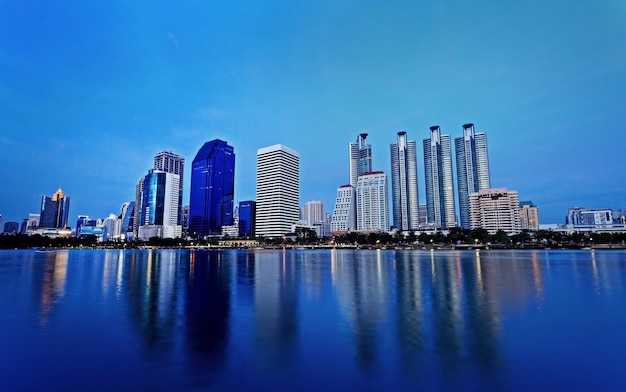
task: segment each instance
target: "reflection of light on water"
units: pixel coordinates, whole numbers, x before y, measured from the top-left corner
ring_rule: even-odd
[[[47,258],[45,265],[44,280],[42,289],[41,300],[41,304],[40,323],[42,327],[46,326],[54,303],[58,302],[65,295],[65,288],[67,273],[68,251],[58,251],[51,255],[55,258]]]
[[[533,280],[535,288],[535,295],[538,302],[538,307],[540,307],[543,300],[543,284],[542,279],[541,272],[537,258],[537,253],[533,252],[531,257],[532,257]]]
[[[435,265],[434,261],[435,257],[434,250],[432,249],[430,250],[431,262],[431,266],[432,282],[434,283],[436,280]]]
[[[480,252],[477,248],[475,254],[476,273],[477,281],[477,285],[480,291],[481,296],[484,292],[483,281],[482,273],[482,269],[480,256]]]
[[[121,292],[123,280],[123,275],[124,255],[125,257],[124,251],[120,251],[118,255],[117,267],[116,286],[116,297],[120,297],[119,296]]]
[[[146,273],[146,287],[149,287],[151,283],[152,275],[152,260],[153,252],[151,249],[148,253],[148,257]]]
[[[379,249],[377,249],[376,253],[377,261],[376,259],[377,271],[377,276],[380,281],[382,278],[382,274],[381,255],[381,250]]]
[[[592,268],[594,280],[594,287],[597,295],[601,294],[600,293],[600,286],[598,270],[596,259],[595,250],[593,249],[591,250]]]
[[[190,283],[193,282],[194,278],[195,257],[195,251],[192,251],[190,256],[189,263],[189,276],[188,278]]]

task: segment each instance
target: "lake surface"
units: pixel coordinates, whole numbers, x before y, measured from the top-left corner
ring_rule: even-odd
[[[78,250],[38,253],[31,250],[0,251],[0,391],[189,390],[282,390],[315,391],[354,390],[512,390],[626,390],[626,251],[430,251],[354,250],[218,251],[161,250],[129,251]]]

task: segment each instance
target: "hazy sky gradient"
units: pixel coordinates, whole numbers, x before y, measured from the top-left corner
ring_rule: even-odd
[[[134,199],[135,183],[150,170],[155,152],[172,149],[185,157],[187,174],[197,150],[207,141],[220,137],[234,147],[236,155],[236,200],[255,199],[256,149],[279,142],[301,153],[301,203],[321,199],[332,213],[337,186],[348,183],[348,145],[361,132],[369,133],[374,169],[390,173],[389,147],[401,129],[418,142],[419,202],[425,203],[422,140],[429,136],[429,126],[438,125],[454,138],[461,135],[463,123],[473,122],[477,131],[487,133],[493,186],[518,190],[521,198],[539,205],[541,223],[563,223],[568,207],[626,208],[624,148],[626,144],[626,3],[620,0],[494,2],[490,1],[201,1],[176,2],[118,1],[88,4],[69,2],[0,1],[0,213],[5,221],[20,221],[30,213],[39,213],[41,194],[52,195],[60,185],[71,198],[71,226],[79,213],[99,218],[118,212],[122,202]],[[185,176],[184,201],[188,202],[190,175]]]

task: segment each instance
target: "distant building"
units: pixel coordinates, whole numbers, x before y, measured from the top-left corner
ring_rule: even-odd
[[[257,151],[257,186],[256,225],[255,236],[260,237],[281,237],[291,231],[292,225],[299,222],[299,153],[285,146],[278,144],[272,146],[261,148]]]
[[[463,127],[463,136],[455,139],[455,146],[457,173],[458,194],[460,219],[460,226],[467,229],[470,229],[470,211],[469,204],[470,194],[477,192],[483,189],[487,189],[491,188],[486,133],[475,133],[473,124],[465,124]]]
[[[436,227],[445,228],[456,227],[456,218],[454,194],[451,148],[451,142],[450,135],[442,135],[439,126],[430,126],[430,138],[423,140],[425,175],[427,214],[428,223],[433,223]]]
[[[121,233],[122,221],[119,217],[114,214],[110,214],[108,217],[103,220],[102,224],[105,228],[104,232],[103,241],[119,241],[121,237]]]
[[[182,234],[182,229],[178,222],[178,201],[180,182],[180,177],[176,174],[151,169],[144,179],[143,183],[142,202],[138,221],[139,229],[138,237],[144,241],[152,237],[169,238],[179,238]]]
[[[153,169],[179,175],[180,183],[178,201],[178,211],[177,211],[179,219],[178,225],[182,225],[182,210],[184,175],[184,163],[185,161],[183,157],[171,151],[163,151],[155,155]]]
[[[357,219],[357,230],[366,232],[375,231],[389,232],[388,182],[386,174],[381,171],[376,171],[361,175],[358,179],[356,191]]]
[[[9,234],[17,234],[19,230],[19,223],[17,222],[13,222],[9,221],[4,223],[4,233]]]
[[[356,188],[348,184],[338,187],[335,205],[331,221],[330,230],[331,234],[337,235],[357,230],[356,217]]]
[[[570,225],[576,228],[600,229],[601,228],[611,228],[614,223],[622,223],[620,222],[614,222],[613,215],[613,211],[610,209],[588,209],[577,207],[568,209],[568,214],[566,218],[566,225]]]
[[[182,210],[183,214],[182,227],[183,231],[187,236],[189,225],[189,210],[190,206],[187,204],[188,205],[184,205]]]
[[[491,188],[470,194],[470,229],[482,228],[487,230],[490,234],[494,234],[499,230],[509,233],[519,233],[521,229],[518,192],[504,188]]]
[[[238,237],[255,237],[256,201],[240,201],[238,209]]]
[[[420,226],[425,226],[427,223],[427,205],[425,204],[419,204],[419,222]]]
[[[539,229],[539,210],[537,206],[532,203],[532,201],[520,201],[520,207],[519,212],[520,214],[521,230],[538,231]]]
[[[412,140],[407,140],[406,132],[397,132],[397,143],[392,143],[390,147],[391,157],[392,194],[393,206],[393,224],[396,229],[401,230],[416,230],[419,226],[418,182],[417,173],[417,165],[416,142]]]
[[[0,233],[1,233],[3,229],[2,220],[2,216],[0,213]]]
[[[325,204],[320,201],[309,201],[302,206],[300,217],[302,222],[306,222],[306,224],[314,228],[318,237],[328,236],[330,231],[330,225],[327,220],[327,216]]]
[[[135,212],[135,201],[130,202],[126,202],[121,206],[120,217],[121,221],[120,234],[120,239],[127,239],[131,240],[134,239],[133,235],[133,231]]]
[[[63,192],[59,188],[56,193],[51,197],[42,196],[41,210],[40,217],[39,227],[46,228],[68,228],[68,221],[70,202],[70,197],[63,194]]]
[[[138,180],[135,191],[136,191],[135,196],[135,204],[133,224],[132,226],[133,238],[136,239],[138,238],[140,222],[141,215],[143,203],[144,182],[145,178],[143,177]]]
[[[193,161],[192,166],[189,217],[189,230],[188,235],[194,238],[200,238],[215,235],[221,235],[222,226],[233,225],[233,216],[235,161],[235,155],[233,147],[228,145],[225,141],[216,139],[206,143],[201,147]]]

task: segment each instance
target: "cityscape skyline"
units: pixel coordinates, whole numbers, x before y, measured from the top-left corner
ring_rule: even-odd
[[[520,200],[530,200],[539,207],[541,223],[563,223],[569,207],[623,208],[626,190],[620,152],[626,138],[621,128],[626,119],[621,103],[626,99],[626,53],[620,49],[626,37],[626,8],[619,2],[550,3],[535,1],[516,4],[471,7],[460,1],[421,4],[399,1],[395,5],[318,2],[310,13],[311,3],[278,3],[249,6],[211,3],[170,7],[141,3],[64,7],[30,2],[3,5],[0,29],[0,100],[4,116],[0,116],[1,212],[4,222],[21,220],[38,210],[42,194],[49,195],[59,187],[72,197],[69,222],[79,215],[104,217],[119,211],[121,203],[134,200],[135,181],[146,173],[156,152],[173,150],[190,161],[205,141],[220,138],[238,148],[238,167],[234,201],[255,200],[255,152],[259,147],[280,143],[299,151],[301,168],[301,201],[321,200],[331,211],[339,184],[345,184],[345,144],[360,133],[367,133],[375,168],[391,174],[387,148],[400,130],[417,142],[427,136],[429,126],[436,124],[453,138],[461,135],[462,124],[475,123],[477,132],[488,132],[491,186],[518,190]],[[418,165],[420,204],[425,202],[423,165]],[[183,204],[188,204],[190,175],[183,179]]]

